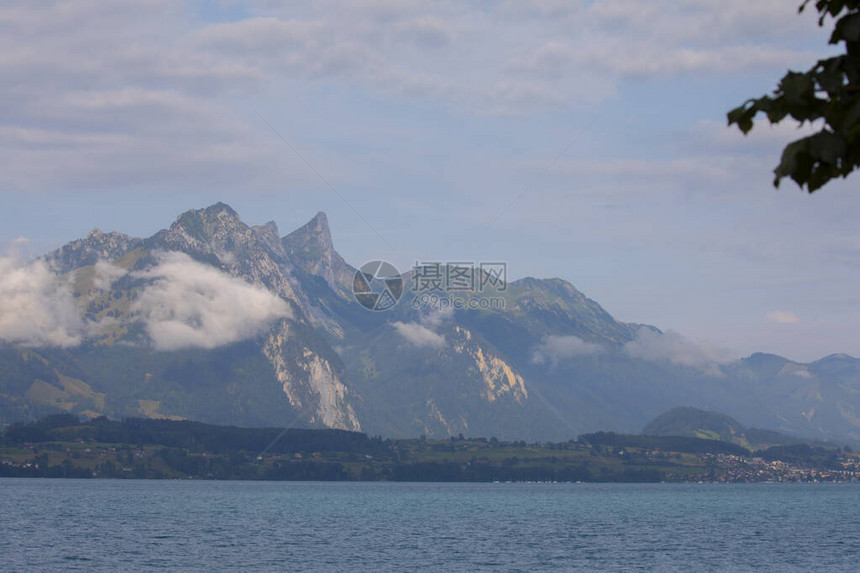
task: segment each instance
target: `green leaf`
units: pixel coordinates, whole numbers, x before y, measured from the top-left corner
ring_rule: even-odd
[[[786,99],[788,106],[802,106],[806,104],[810,98],[814,96],[815,83],[811,73],[805,73],[789,72],[781,81],[779,85],[779,89]]]
[[[787,177],[812,193],[834,178],[847,176],[860,166],[860,0],[816,0],[814,4],[819,14],[819,24],[823,26],[828,16],[835,20],[830,40],[833,44],[845,42],[845,54],[820,60],[806,72],[789,71],[780,81],[772,95],[750,100],[727,113],[729,125],[736,124],[743,133],[748,133],[755,125],[754,118],[762,112],[773,125],[790,116],[802,124],[824,119],[824,128],[817,133],[790,143],[784,148],[779,164],[774,170],[774,185],[778,187],[782,179]],[[802,12],[814,0],[804,0],[798,10]]]
[[[849,13],[838,20],[835,26],[829,41],[830,44],[836,44],[841,41],[852,42],[857,42],[860,38],[860,14],[855,14]]]
[[[860,127],[860,97],[850,106],[843,121],[842,130],[849,135],[855,137],[859,134],[857,132]]]
[[[743,133],[746,134],[753,128],[754,124],[753,119],[758,110],[756,108],[754,100],[750,100],[742,105],[727,113],[728,125],[736,124]]]
[[[809,137],[809,146],[810,154],[819,162],[829,164],[835,164],[839,163],[841,158],[847,153],[848,148],[847,143],[843,137],[827,130],[824,130]]]

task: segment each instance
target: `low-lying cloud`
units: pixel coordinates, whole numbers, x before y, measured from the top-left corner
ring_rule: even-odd
[[[256,336],[269,327],[274,320],[291,316],[291,311],[285,301],[263,288],[254,286],[208,265],[196,261],[182,253],[171,252],[160,255],[159,264],[151,269],[134,273],[135,278],[151,280],[134,303],[132,309],[141,313],[153,347],[158,350],[176,350],[184,348],[200,348],[211,349]]]
[[[598,344],[587,342],[576,336],[572,335],[550,335],[543,338],[541,342],[533,351],[531,362],[538,364],[549,363],[556,365],[559,361],[581,357],[594,355],[602,353],[605,349]]]
[[[103,260],[98,260],[94,266],[93,283],[93,288],[104,291],[109,290],[115,281],[126,275],[128,271]]]
[[[445,340],[443,336],[434,332],[421,324],[417,323],[394,322],[392,325],[396,330],[399,335],[412,345],[418,347],[441,348],[445,345]]]
[[[160,255],[158,264],[150,269],[133,273],[133,278],[148,281],[131,307],[132,312],[139,313],[154,348],[158,350],[174,350],[193,347],[211,349],[255,336],[270,326],[275,319],[292,316],[287,303],[267,290],[252,285],[210,266],[195,261],[183,253],[172,252]],[[0,340],[32,347],[74,347],[100,330],[110,319],[99,321],[86,320],[73,295],[72,275],[58,276],[43,259],[23,264],[17,256],[0,258]],[[105,261],[98,261],[94,268],[92,288],[104,291],[128,272]]]
[[[718,366],[732,361],[736,358],[731,356],[729,352],[704,344],[698,344],[671,330],[662,333],[646,328],[640,328],[635,339],[623,345],[623,352],[631,357],[655,362],[666,361],[678,365],[694,368],[713,376],[719,376],[723,374]]]
[[[451,307],[445,307],[443,308],[432,308],[425,314],[420,317],[420,322],[429,328],[437,328],[451,321],[454,316],[454,309]]]
[[[71,347],[79,345],[92,325],[84,321],[72,295],[72,289],[68,279],[57,276],[45,262],[40,260],[24,263],[14,256],[0,259],[0,340],[12,343],[38,347],[44,346]]]

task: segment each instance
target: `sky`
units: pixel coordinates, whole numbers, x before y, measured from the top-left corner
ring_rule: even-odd
[[[510,279],[528,276],[565,278],[620,320],[652,324],[738,356],[764,350],[807,362],[838,351],[860,357],[860,238],[856,230],[860,176],[833,183],[810,197],[787,180],[776,191],[771,176],[783,146],[810,128],[760,123],[747,138],[726,126],[725,113],[748,98],[770,92],[787,69],[804,69],[834,51],[812,13],[797,14],[799,1],[600,0],[418,1],[405,0],[213,1],[142,0],[136,3],[8,0],[0,6],[0,250],[37,257],[96,228],[144,237],[168,226],[180,212],[224,201],[250,225],[275,220],[283,235],[325,210],[337,249],[353,265],[384,259],[405,271],[418,261],[505,261]]]

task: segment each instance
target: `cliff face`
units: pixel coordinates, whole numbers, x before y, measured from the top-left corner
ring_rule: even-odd
[[[352,299],[351,285],[356,270],[348,265],[334,247],[326,214],[321,211],[307,224],[283,237],[281,244],[285,255],[294,265],[310,275],[322,278],[333,292],[348,300]]]
[[[344,370],[323,358],[307,344],[295,344],[303,338],[296,335],[287,321],[283,321],[266,339],[263,352],[274,368],[275,375],[294,410],[305,413],[307,422],[332,428],[358,431],[362,428],[350,403],[350,392],[346,383]]]

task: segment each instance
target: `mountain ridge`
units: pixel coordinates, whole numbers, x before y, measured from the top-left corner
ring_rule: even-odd
[[[621,322],[565,279],[526,277],[509,282],[500,294],[505,308],[439,310],[414,305],[418,293],[406,291],[398,305],[386,312],[370,312],[355,302],[351,290],[355,269],[335,250],[326,214],[319,211],[309,222],[282,237],[275,221],[249,227],[229,205],[221,203],[181,213],[169,227],[143,239],[95,231],[41,258],[73,280],[75,301],[93,328],[77,347],[29,349],[0,341],[0,421],[30,419],[45,408],[87,415],[183,417],[213,423],[300,425],[354,429],[391,436],[480,434],[511,438],[568,439],[592,430],[638,431],[646,422],[675,405],[711,406],[747,422],[796,435],[860,440],[860,361],[838,353],[807,364],[760,353],[732,362],[718,361],[652,326]],[[155,321],[160,328],[180,328],[217,346],[161,352],[146,345]],[[229,318],[251,335],[240,340],[230,328],[214,327]],[[278,309],[279,316],[255,323],[257,308]],[[123,365],[110,374],[101,363]]]

